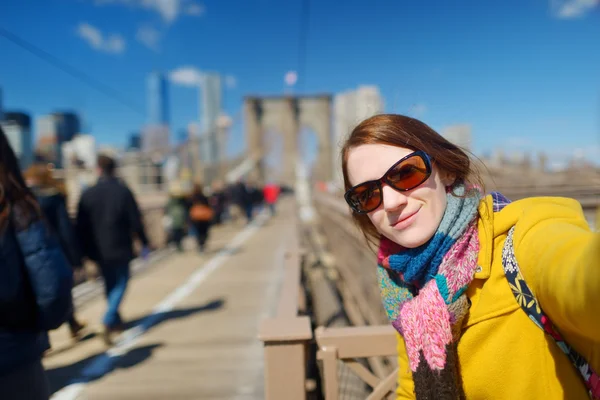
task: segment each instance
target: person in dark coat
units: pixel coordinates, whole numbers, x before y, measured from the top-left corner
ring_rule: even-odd
[[[0,127],[0,398],[4,400],[49,400],[49,387],[41,360],[44,352],[50,348],[46,330],[56,328],[66,320],[72,309],[70,292],[73,282],[71,269],[56,238],[47,227],[40,207],[33,194],[26,185],[20,171],[17,159]]]
[[[236,204],[245,215],[248,223],[252,222],[254,208],[253,199],[250,188],[248,186],[244,181],[240,180],[232,186],[232,200],[234,204]]]
[[[105,155],[100,155],[97,161],[99,178],[97,183],[83,193],[79,202],[77,216],[77,232],[81,242],[83,254],[97,264],[105,282],[105,292],[108,304],[107,310],[103,319],[103,339],[107,345],[112,344],[111,334],[124,330],[124,323],[118,311],[125,294],[130,275],[130,262],[135,258],[134,249],[134,239],[139,239],[144,247],[144,254],[149,250],[149,242],[145,233],[140,211],[136,201],[130,189],[120,180],[115,175],[116,163],[112,158]]]
[[[213,224],[218,225],[222,223],[224,219],[226,210],[228,206],[228,197],[226,191],[223,186],[220,182],[215,182],[213,185],[212,192],[209,198],[209,202],[214,211],[214,215]]]
[[[58,182],[53,178],[51,170],[44,163],[38,163],[31,166],[25,171],[24,176],[28,185],[37,199],[46,220],[50,228],[57,236],[60,244],[76,276],[82,276],[83,270],[82,258],[79,244],[76,238],[73,226],[68,214],[66,204],[66,198]],[[69,329],[72,337],[77,339],[86,325],[76,318],[74,308],[68,320]]]
[[[211,207],[208,199],[205,195],[201,184],[195,184],[190,199],[190,221],[193,225],[196,232],[196,236],[198,245],[198,251],[203,252],[209,236],[209,230],[214,216],[214,212]],[[195,215],[195,210],[197,209],[206,210],[206,214]]]

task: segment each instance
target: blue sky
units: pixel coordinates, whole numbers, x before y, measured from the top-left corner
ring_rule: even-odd
[[[498,147],[548,151],[554,157],[566,157],[580,147],[588,158],[600,160],[600,0],[508,0],[502,1],[394,0],[347,1],[311,0],[307,41],[306,66],[294,90],[299,93],[337,93],[364,84],[379,85],[385,101],[385,111],[414,115],[439,130],[451,124],[468,123],[473,129],[475,151],[480,154]],[[235,118],[229,152],[234,154],[244,148],[241,113],[242,96],[249,94],[281,94],[285,88],[283,78],[287,71],[298,69],[298,51],[301,9],[301,0],[223,0],[199,2],[195,0],[9,0],[0,2],[0,25],[118,91],[122,97],[134,104],[134,110],[97,91],[0,37],[0,80],[6,109],[21,109],[37,116],[68,107],[82,112],[91,131],[101,143],[124,144],[128,135],[146,123],[146,76],[150,71],[179,72],[180,84],[194,79],[193,71],[217,71],[228,77],[224,109]],[[172,83],[170,91],[173,128],[175,132],[198,118],[197,90],[185,85]]]

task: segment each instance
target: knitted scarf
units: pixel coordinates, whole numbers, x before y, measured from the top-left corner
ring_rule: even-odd
[[[477,211],[481,196],[478,192],[464,196],[466,188],[462,185],[454,186],[453,193],[447,195],[447,206],[439,227],[430,241],[417,248],[405,249],[386,238],[382,238],[378,256],[378,275],[380,290],[386,312],[394,327],[404,338],[417,399],[453,400],[465,398],[458,367],[457,343],[460,336],[462,322],[469,309],[469,303],[465,291],[473,279],[476,268],[479,249],[477,229]]]

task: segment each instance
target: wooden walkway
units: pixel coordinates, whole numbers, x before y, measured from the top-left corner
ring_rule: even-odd
[[[262,344],[257,339],[258,327],[262,318],[273,315],[279,293],[285,246],[293,228],[288,222],[293,211],[291,201],[285,200],[279,204],[279,214],[274,219],[261,215],[249,226],[240,223],[214,228],[206,254],[196,253],[193,241],[188,241],[185,253],[174,253],[138,272],[131,280],[127,295],[121,309],[124,319],[129,321],[129,329],[117,339],[117,344],[110,349],[105,346],[99,336],[92,333],[73,346],[66,325],[51,333],[52,350],[44,360],[53,394],[52,400],[81,399],[145,399],[204,399],[251,400],[264,398]],[[87,301],[76,314],[91,324],[93,330],[98,329],[106,305],[102,295]]]

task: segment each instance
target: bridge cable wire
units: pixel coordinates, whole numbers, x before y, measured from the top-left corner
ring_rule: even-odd
[[[141,115],[145,116],[145,112],[123,96],[123,95],[116,90],[94,78],[82,71],[72,66],[46,51],[36,46],[15,34],[0,26],[0,35],[14,44],[61,70],[72,77],[81,81],[104,95],[113,99],[137,113]]]
[[[308,47],[308,38],[310,15],[310,0],[302,0],[302,9],[300,15],[300,26],[298,46],[298,59],[297,72],[299,79],[299,89],[305,89],[306,75],[307,68],[306,64]]]

